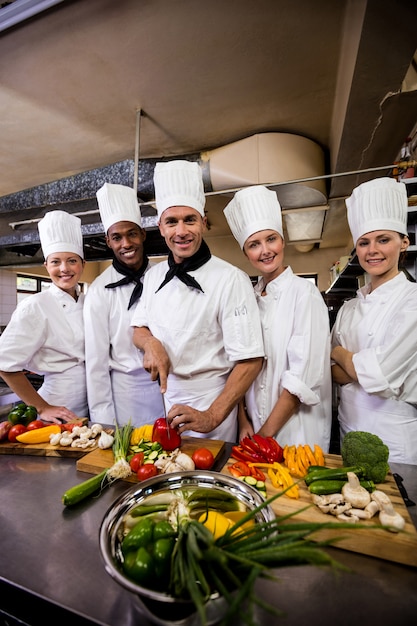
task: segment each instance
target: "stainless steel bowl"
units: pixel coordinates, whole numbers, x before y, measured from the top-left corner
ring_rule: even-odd
[[[130,489],[113,503],[105,515],[100,526],[99,539],[100,550],[106,571],[116,582],[136,596],[141,611],[156,624],[174,624],[184,626],[192,626],[200,623],[193,604],[189,602],[176,599],[170,594],[140,586],[124,574],[120,561],[121,526],[126,515],[139,504],[143,504],[146,499],[156,494],[182,489],[190,490],[196,488],[217,489],[233,495],[249,511],[264,503],[263,497],[256,489],[236,478],[211,471],[189,471],[159,475],[141,482]],[[215,592],[206,604],[207,624],[215,624],[224,616],[227,606],[223,598]],[[256,515],[255,521],[262,522],[273,520],[275,516],[271,506],[265,506]]]

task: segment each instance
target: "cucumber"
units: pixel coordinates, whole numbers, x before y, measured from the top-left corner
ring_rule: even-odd
[[[252,486],[255,487],[257,486],[257,482],[258,482],[254,477],[250,476],[243,476],[243,481]]]

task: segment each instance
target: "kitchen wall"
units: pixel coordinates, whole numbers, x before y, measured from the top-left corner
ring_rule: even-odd
[[[0,270],[0,333],[10,320],[12,314],[16,306],[17,301],[16,286],[16,278],[15,273],[11,270]]]

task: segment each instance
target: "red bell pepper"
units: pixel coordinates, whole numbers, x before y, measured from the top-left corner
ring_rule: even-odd
[[[246,462],[242,461],[238,461],[229,467],[229,471],[234,477],[239,478],[243,476],[251,476],[258,480],[265,481],[265,476],[262,471],[258,468],[254,467],[250,467]]]
[[[275,449],[276,457],[275,461],[281,463],[283,460],[283,449],[278,443],[275,438],[271,437],[267,437],[267,439],[273,449]]]
[[[250,452],[246,450],[240,445],[232,446],[231,456],[237,460],[248,462],[264,462],[265,460],[263,456],[255,452]]]
[[[263,472],[258,468],[254,466],[252,467],[250,467],[251,472],[251,476],[255,478],[257,481],[261,481],[265,482],[266,478]]]
[[[253,434],[252,438],[259,448],[260,452],[268,463],[272,463],[276,461],[276,452],[275,448],[272,448],[270,443],[266,437],[261,436],[258,434]]]
[[[231,472],[233,476],[238,477],[238,478],[242,476],[250,476],[251,474],[251,469],[247,464],[247,463],[243,461],[239,461],[230,466],[229,469],[230,473]]]
[[[171,429],[164,416],[155,420],[153,427],[152,436],[152,441],[160,443],[164,450],[171,451],[181,446],[181,437],[178,433],[176,429]]]

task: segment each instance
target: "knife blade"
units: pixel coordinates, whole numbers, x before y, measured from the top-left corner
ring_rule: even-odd
[[[416,504],[415,502],[410,499],[406,490],[403,483],[403,479],[399,474],[395,473],[392,474],[402,497],[403,497],[404,502],[407,507],[415,506]]]
[[[162,392],[161,394],[163,407],[164,415],[165,420],[167,429],[168,437],[169,440],[171,438],[170,427],[167,417],[166,407],[164,394]],[[157,380],[159,385],[160,385],[160,378],[158,374]]]

